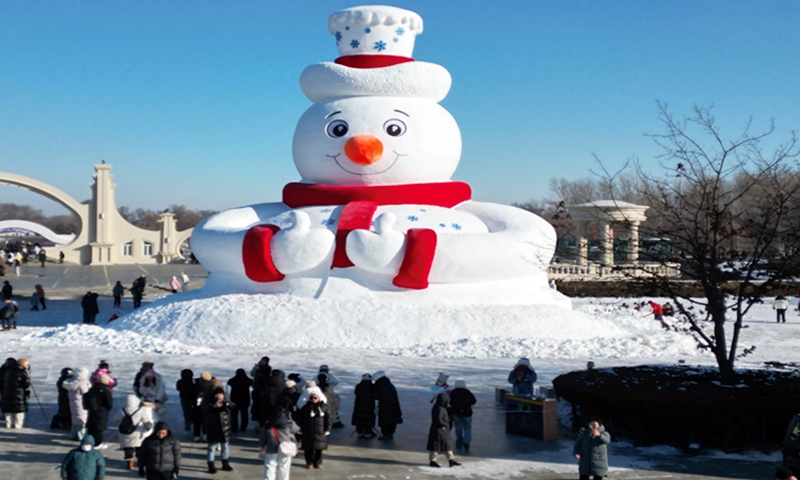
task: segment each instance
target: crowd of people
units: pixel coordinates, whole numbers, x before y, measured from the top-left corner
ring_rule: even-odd
[[[264,459],[264,479],[288,479],[292,457],[302,448],[307,469],[323,469],[323,453],[328,447],[331,429],[344,427],[339,412],[338,380],[324,364],[310,379],[272,367],[266,355],[247,372],[241,367],[225,382],[208,372],[201,372],[197,377],[191,369],[183,369],[176,384],[186,432],[191,432],[194,442],[206,443],[208,473],[217,473],[216,455],[219,451],[221,471],[231,471],[230,444],[233,435],[247,430],[251,420],[258,435],[259,455]],[[52,418],[51,428],[64,430],[80,444],[64,458],[61,469],[62,478],[72,480],[104,478],[105,459],[100,451],[105,449],[110,415],[118,430],[119,447],[127,467],[150,479],[177,479],[181,468],[181,442],[164,420],[169,406],[165,380],[150,361],[144,361],[131,382],[132,394],[114,411],[114,391],[119,384],[107,361],[101,360],[92,374],[87,368],[63,368],[57,381],[58,411]],[[476,399],[463,380],[457,380],[451,387],[448,374],[440,373],[431,388],[431,421],[427,444],[430,467],[439,467],[438,454],[444,453],[451,468],[461,465],[455,458],[454,449],[470,449],[473,409]],[[392,441],[403,418],[397,390],[384,371],[363,374],[355,389],[351,423],[360,440]],[[8,358],[0,368],[0,403],[8,429],[17,429],[24,425],[31,389],[29,360]],[[575,443],[574,454],[580,461],[581,478],[602,478],[607,472],[606,446],[611,439],[598,418],[593,417]],[[532,396],[536,374],[528,359],[522,357],[507,376],[515,395]],[[450,432],[455,428],[455,440]]]

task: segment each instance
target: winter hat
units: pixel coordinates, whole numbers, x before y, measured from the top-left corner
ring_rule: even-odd
[[[108,385],[109,384],[111,380],[109,375],[103,374],[102,374],[99,379],[99,382],[104,385]]]
[[[532,370],[532,367],[530,362],[528,358],[523,357],[516,363],[514,367],[515,369],[520,366],[525,366],[530,369]]]
[[[455,381],[455,388],[466,388],[466,382],[462,380],[459,380]]]
[[[153,432],[157,432],[163,430],[170,431],[170,429],[167,423],[163,421],[159,421],[155,426]]]
[[[285,383],[285,387],[288,388],[292,388],[296,386],[296,382],[293,380],[287,380]]]
[[[29,361],[25,358],[21,358],[16,362],[25,369],[29,369]]]
[[[212,392],[215,397],[220,394],[224,395],[225,393],[224,389],[217,387]]]
[[[371,381],[372,379],[372,375],[368,373],[362,375],[361,379],[363,380],[361,381],[367,380]]]
[[[781,480],[786,480],[790,479],[793,475],[793,473],[790,468],[782,467],[778,467],[776,470],[775,475],[776,479]]]
[[[311,396],[315,395],[319,397],[320,401],[326,403],[327,399],[319,387],[312,387],[307,390],[307,394],[310,402],[310,400]]]
[[[200,376],[201,379],[206,381],[210,381],[212,379],[212,375],[208,372],[202,372]]]
[[[380,370],[373,374],[373,380],[377,380],[386,376],[385,372],[382,370]]]
[[[214,387],[221,388],[222,388],[222,383],[219,379],[215,378],[214,377],[211,381],[211,383]]]
[[[82,444],[87,444],[94,445],[95,441],[94,437],[90,434],[85,434],[82,438],[80,442]]]
[[[300,374],[296,373],[290,373],[287,378],[296,382],[300,382],[301,381],[301,377]]]
[[[440,372],[438,375],[437,382],[435,382],[439,385],[443,385],[446,384],[449,377],[449,376],[445,374]]]
[[[320,373],[327,373],[329,372],[329,368],[328,365],[324,364],[322,365],[320,365],[319,370]]]

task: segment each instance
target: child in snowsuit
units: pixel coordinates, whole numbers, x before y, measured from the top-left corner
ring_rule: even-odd
[[[582,431],[575,443],[573,451],[573,457],[579,460],[579,468],[580,480],[589,480],[590,475],[595,480],[601,480],[608,473],[607,446],[610,442],[610,435],[604,428],[598,417],[590,417],[587,428]]]

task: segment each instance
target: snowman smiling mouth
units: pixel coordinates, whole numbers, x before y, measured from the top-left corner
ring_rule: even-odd
[[[407,156],[407,154],[401,154],[395,151],[391,152],[395,154],[395,158],[384,168],[380,170],[376,171],[371,171],[367,172],[361,171],[354,171],[349,169],[339,161],[339,157],[341,156],[341,152],[335,155],[326,155],[326,157],[332,158],[339,167],[346,172],[355,175],[375,175],[384,173],[392,168],[399,159],[400,157]],[[352,163],[351,161],[346,163]]]

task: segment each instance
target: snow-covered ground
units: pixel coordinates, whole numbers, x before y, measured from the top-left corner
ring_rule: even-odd
[[[384,369],[400,391],[401,401],[427,410],[427,390],[439,371],[449,374],[452,381],[462,378],[486,405],[492,401],[495,387],[503,387],[509,370],[520,355],[530,357],[543,384],[560,374],[584,367],[587,361],[603,366],[677,362],[711,365],[714,358],[695,349],[694,341],[682,334],[664,331],[646,312],[635,311],[629,299],[575,299],[573,311],[552,307],[526,307],[510,317],[503,316],[513,307],[430,308],[405,305],[372,305],[365,302],[351,304],[353,322],[349,325],[332,324],[325,312],[327,306],[310,299],[234,295],[217,298],[202,298],[181,294],[155,301],[147,307],[130,315],[130,304],[124,304],[123,317],[110,324],[105,323],[113,312],[110,300],[101,298],[98,326],[77,325],[81,317],[79,299],[49,299],[47,311],[30,312],[21,304],[20,329],[2,334],[4,356],[27,357],[31,360],[33,380],[43,404],[50,405],[55,401],[55,383],[63,366],[94,368],[99,360],[106,359],[121,382],[117,395],[127,393],[142,360],[151,360],[168,381],[168,394],[175,399],[174,382],[183,368],[210,372],[225,380],[238,368],[248,368],[266,354],[277,368],[311,377],[324,362],[340,380],[344,415],[348,421],[353,402],[350,393],[362,374]],[[792,309],[787,324],[776,324],[769,302],[755,307],[748,315],[740,346],[757,345],[756,352],[738,363],[740,367],[758,366],[767,361],[800,362],[800,353],[795,347],[800,334],[800,319]],[[575,471],[569,439],[562,440],[556,448],[532,456],[510,451],[508,456],[471,462],[472,474],[484,468],[495,478],[511,478],[521,470]],[[611,454],[614,469],[644,468],[659,455],[672,454],[663,448],[635,449],[625,442],[614,442]],[[725,457],[730,460],[779,462],[780,454],[749,453]],[[403,428],[427,432],[428,413],[409,417]],[[176,405],[166,417],[178,424],[179,409]],[[216,313],[207,319],[198,312],[210,310]],[[35,410],[29,418],[42,417]],[[705,459],[719,453],[708,452]]]

